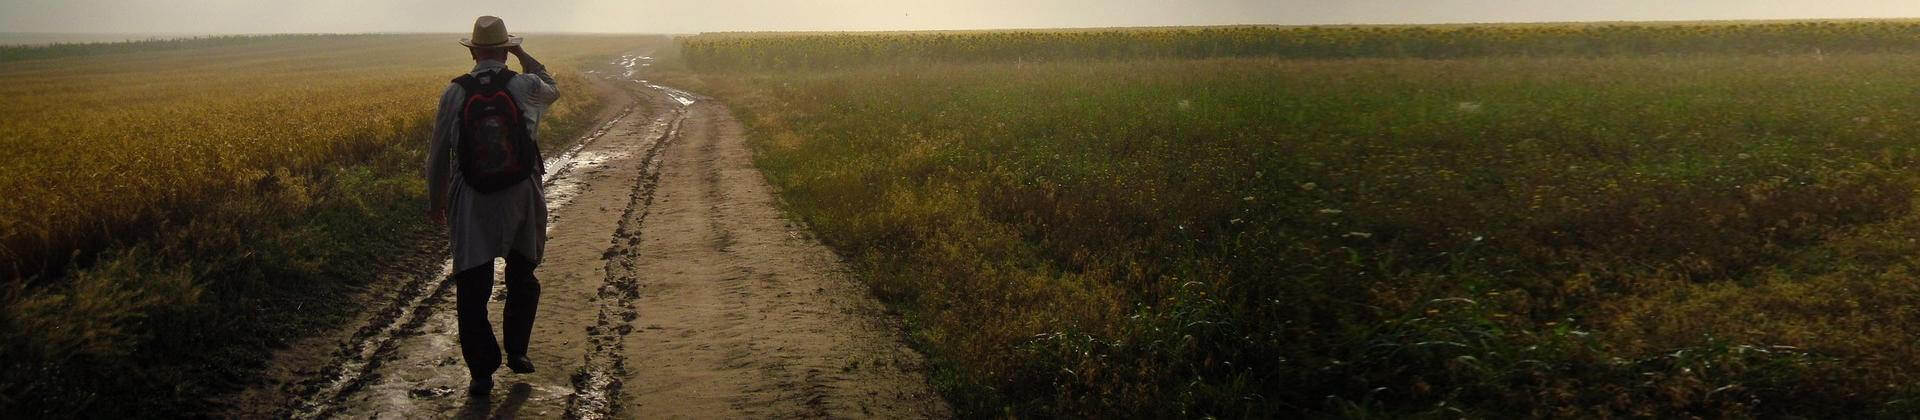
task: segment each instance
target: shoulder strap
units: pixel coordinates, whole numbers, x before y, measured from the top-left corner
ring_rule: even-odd
[[[493,86],[499,89],[505,89],[508,85],[518,74],[508,69],[503,68],[496,71],[492,76],[490,81]]]
[[[478,79],[469,74],[464,74],[456,78],[452,79],[452,83],[457,84],[470,93],[480,88],[481,86],[478,81]]]
[[[472,74],[464,74],[452,80],[452,82],[460,85],[470,93],[478,91],[484,88],[499,89],[505,89],[508,84],[518,74],[510,70],[502,68],[487,75],[486,79],[487,83],[482,83],[480,77],[476,77]]]

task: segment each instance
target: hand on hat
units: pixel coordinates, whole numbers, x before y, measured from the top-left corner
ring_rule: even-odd
[[[515,56],[521,64],[524,72],[532,73],[545,71],[544,65],[530,55],[519,45],[515,45],[507,47],[506,51]]]

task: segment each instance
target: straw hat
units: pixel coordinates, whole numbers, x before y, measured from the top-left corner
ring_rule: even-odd
[[[475,48],[503,48],[521,45],[522,38],[509,35],[503,21],[499,17],[489,16],[481,16],[475,22],[471,38],[464,38],[459,41],[462,45]]]

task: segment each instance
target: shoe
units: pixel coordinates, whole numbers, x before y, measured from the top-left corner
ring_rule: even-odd
[[[525,356],[513,356],[508,358],[506,364],[508,368],[514,372],[523,374],[535,372],[535,368],[530,359]]]
[[[469,395],[475,397],[485,397],[489,395],[494,385],[492,378],[473,378],[470,384],[468,391]]]

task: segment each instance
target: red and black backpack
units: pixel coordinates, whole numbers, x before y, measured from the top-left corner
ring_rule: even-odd
[[[507,89],[507,84],[517,75],[514,71],[502,69],[496,72],[464,75],[452,81],[464,88],[467,95],[461,110],[458,143],[456,148],[458,168],[465,182],[480,193],[492,193],[514,185],[533,175],[540,155],[538,147],[527,130],[521,110]]]

